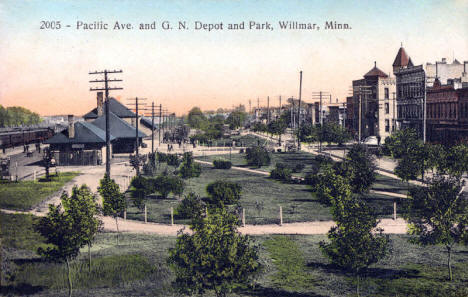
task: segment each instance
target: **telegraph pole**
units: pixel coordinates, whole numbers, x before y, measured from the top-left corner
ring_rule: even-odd
[[[151,152],[154,153],[154,100],[152,103],[152,118],[151,135]]]
[[[251,103],[251,99],[249,99],[249,114],[252,114]]]
[[[162,109],[162,104],[160,104],[159,107],[159,118],[158,135],[158,141],[160,147],[161,141],[161,125]]]
[[[138,101],[143,101],[147,99],[145,98],[141,98],[135,97],[135,99],[128,99],[131,100],[135,100],[134,106],[135,104],[135,108],[136,114],[135,112],[136,124],[135,142],[136,146],[136,159],[139,163],[139,136],[139,105],[145,105],[145,103],[141,103]],[[136,174],[139,175],[139,166],[137,166],[136,170]],[[131,102],[129,105],[133,105]]]
[[[267,124],[271,123],[270,122],[270,115],[269,100],[269,96],[267,96]]]
[[[301,123],[300,119],[301,109],[301,104],[302,86],[302,71],[300,71],[300,78],[299,95],[298,112],[298,150],[300,150],[301,149],[300,130]]]
[[[111,150],[110,141],[110,135],[109,112],[109,91],[114,90],[121,90],[124,88],[116,87],[110,87],[108,82],[123,82],[119,79],[109,79],[108,74],[122,73],[122,70],[105,70],[103,71],[99,71],[89,72],[89,76],[90,75],[104,74],[104,80],[92,80],[88,82],[93,83],[100,83],[104,82],[104,88],[90,88],[90,91],[105,91],[105,106],[106,112],[105,110],[106,118],[106,174],[110,179],[110,172],[111,168],[110,161],[110,148]]]

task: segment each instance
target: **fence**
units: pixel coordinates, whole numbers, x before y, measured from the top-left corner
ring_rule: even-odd
[[[291,215],[291,209],[284,209],[282,205],[278,205],[275,209],[275,213],[268,217],[261,217],[254,215],[257,210],[242,208],[238,209],[237,214],[239,218],[239,224],[244,227],[246,224],[253,225],[277,224],[281,226],[286,223],[295,223],[315,221],[328,221],[332,220],[331,216],[326,218],[319,219],[310,217],[309,219],[298,220],[294,218],[294,215]],[[157,208],[157,212],[148,211],[149,207],[145,205],[143,210],[139,211],[124,211],[123,216],[124,220],[129,219],[141,221],[145,223],[149,222],[174,225],[175,224],[189,224],[190,219],[177,217],[175,213],[176,206]],[[397,219],[397,201],[393,201],[393,213],[389,216],[385,216],[388,218]]]

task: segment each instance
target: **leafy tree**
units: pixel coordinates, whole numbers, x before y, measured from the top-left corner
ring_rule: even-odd
[[[354,145],[349,151],[343,164],[344,173],[350,178],[350,182],[352,189],[354,193],[360,193],[367,192],[375,181],[376,179],[376,174],[375,172],[376,168],[373,156],[368,152],[365,146],[361,145]]]
[[[201,110],[197,107],[193,107],[189,112],[187,118],[188,123],[190,127],[198,129],[203,129],[206,125],[207,120],[205,116]]]
[[[266,148],[262,146],[252,146],[254,147],[247,148],[246,151],[246,155],[245,157],[247,161],[247,165],[252,166],[258,167],[269,165],[271,160],[268,152]]]
[[[245,122],[247,117],[247,113],[244,111],[238,110],[232,111],[229,115],[226,120],[226,124],[228,124],[230,129],[233,130],[243,126]]]
[[[50,245],[45,249],[41,247],[38,250],[38,254],[50,261],[61,262],[65,262],[67,266],[67,273],[69,296],[72,296],[72,285],[70,263],[79,254],[80,248],[86,245],[89,247],[95,235],[98,231],[101,225],[100,221],[97,217],[98,209],[95,198],[88,187],[84,185],[79,188],[75,186],[72,190],[72,195],[63,194],[61,198],[63,207],[63,211],[61,205],[49,205],[49,211],[47,215],[39,220],[35,225],[35,230],[43,236]]]
[[[275,120],[274,120],[269,123],[267,129],[270,134],[279,136],[278,137],[278,143],[281,147],[281,135],[285,133],[287,126],[286,122],[280,118]]]
[[[193,192],[188,193],[184,198],[178,206],[176,210],[177,215],[182,216],[180,217],[191,219],[193,220],[201,217],[205,208],[204,204],[200,197],[200,196]]]
[[[103,199],[103,214],[106,216],[111,216],[115,219],[117,232],[117,246],[119,243],[119,238],[118,217],[126,208],[126,200],[124,194],[120,192],[120,189],[118,184],[106,174],[105,174],[103,179],[100,180],[100,186],[98,187],[98,191]]]
[[[417,163],[415,163],[413,159],[409,156],[404,156],[398,163],[394,170],[394,172],[402,181],[406,181],[408,185],[408,189],[409,187],[409,180],[416,180],[420,169]]]
[[[162,198],[167,199],[170,193],[172,193],[175,195],[182,195],[184,187],[184,182],[180,177],[173,175],[162,174],[151,180],[152,186],[153,191],[159,192]]]
[[[369,266],[376,263],[384,257],[388,251],[389,237],[382,234],[382,229],[376,228],[379,222],[370,208],[361,199],[354,197],[349,191],[344,195],[338,196],[333,200],[332,211],[336,226],[332,227],[328,233],[329,242],[320,242],[320,247],[324,255],[330,259],[331,263],[350,273],[354,274],[357,279],[357,294],[359,297],[359,282],[361,273]],[[379,233],[373,235],[374,230]]]
[[[404,155],[408,155],[413,149],[421,140],[418,137],[417,131],[413,129],[401,129],[403,130],[398,130],[393,133],[385,142],[385,146],[394,158],[398,159],[403,157]]]
[[[409,233],[419,237],[411,240],[413,243],[417,243],[423,245],[433,245],[440,244],[446,247],[448,255],[448,259],[447,263],[449,279],[452,280],[451,257],[454,245],[467,239],[468,233],[468,200],[461,195],[462,183],[460,179],[456,177],[437,176],[429,182],[428,187],[415,187],[410,190],[409,198],[404,205],[404,210],[403,214],[410,224]]]
[[[274,179],[283,181],[288,182],[290,182],[292,179],[292,171],[291,169],[286,167],[283,163],[277,163],[276,166],[277,167],[270,172],[270,177]]]
[[[445,166],[445,171],[452,176],[456,176],[461,177],[464,173],[468,171],[468,146],[465,144],[460,144],[450,148],[447,154]]]
[[[241,193],[242,187],[237,183],[230,182],[226,181],[218,180],[207,185],[206,190],[209,196],[207,200],[210,206],[217,208],[222,208],[226,205],[230,205],[238,203],[241,197]]]
[[[336,174],[331,168],[327,168],[321,173],[317,175],[316,184],[314,189],[317,197],[320,202],[326,205],[332,205],[336,199],[342,199],[351,195],[351,191],[352,187],[350,185],[347,181],[346,177]]]
[[[252,127],[251,130],[255,132],[267,132],[268,128],[267,125],[261,122],[255,122]]]
[[[10,127],[27,126],[36,125],[42,121],[39,114],[33,112],[23,107],[18,107],[16,106],[4,108],[1,104],[0,106],[0,128],[6,127]]]
[[[130,163],[131,166],[136,170],[136,174],[139,175],[140,173],[140,168],[145,164],[146,160],[147,159],[145,155],[130,155],[129,159]]]
[[[147,196],[153,192],[152,185],[149,179],[142,176],[136,176],[131,179],[129,193],[130,191],[130,196],[132,199],[134,206],[141,210],[143,210],[145,206],[146,202]]]
[[[191,152],[185,152],[183,156],[182,165],[179,172],[180,176],[185,179],[187,178],[191,178],[200,176],[201,172],[201,168],[200,164],[194,162],[193,156]]]
[[[166,154],[166,159],[167,165],[177,167],[180,165],[181,161],[178,154]]]
[[[175,248],[170,248],[168,262],[177,277],[173,285],[179,292],[187,294],[203,294],[208,290],[214,290],[217,297],[224,297],[236,287],[247,285],[259,270],[258,255],[257,248],[252,246],[249,238],[239,233],[236,228],[239,219],[224,208],[199,220],[196,224],[192,224],[193,234],[179,233]]]
[[[79,229],[74,231],[81,233],[82,239],[88,246],[89,272],[91,272],[91,254],[90,249],[96,234],[102,229],[102,221],[97,217],[100,213],[100,208],[97,202],[97,197],[91,192],[90,188],[83,184],[79,189],[76,185],[72,189],[72,194],[70,197],[64,193],[61,198],[63,207],[65,211],[72,215]]]

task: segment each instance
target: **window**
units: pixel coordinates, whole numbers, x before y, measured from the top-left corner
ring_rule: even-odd
[[[389,121],[387,118],[385,121],[385,132],[389,132],[390,128],[389,127]]]
[[[385,103],[385,114],[389,114],[389,103]]]
[[[386,88],[384,90],[385,99],[389,99],[389,90],[390,89]]]

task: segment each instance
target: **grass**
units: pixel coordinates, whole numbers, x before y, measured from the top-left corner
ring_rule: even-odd
[[[68,182],[78,175],[80,173],[74,172],[66,172],[58,174],[60,176],[52,175],[51,177],[51,181],[47,181],[44,179],[40,179],[36,182],[32,181],[26,181],[12,182],[2,181],[0,189],[0,208],[18,210],[29,210],[60,189]]]
[[[224,138],[215,140],[212,141],[212,146],[230,146],[231,142],[235,140],[236,146],[248,147],[258,145],[258,144],[263,145],[273,145],[277,143],[277,142],[270,140],[265,139],[251,134],[246,135],[232,136],[228,138]]]
[[[285,289],[291,291],[300,288],[311,288],[313,285],[313,277],[309,267],[307,268],[303,254],[296,242],[285,236],[275,236],[270,239],[265,240],[263,244],[267,249],[277,271],[272,275],[272,282],[275,287]]]
[[[206,186],[217,179],[240,183],[242,187],[242,197],[240,201],[240,206],[246,209],[246,224],[274,224],[279,222],[279,208],[281,204],[283,211],[283,219],[284,223],[309,221],[332,220],[329,208],[318,201],[309,185],[283,183],[262,175],[233,169],[228,170],[216,169],[210,165],[202,164],[202,173],[200,177],[187,180],[184,195],[192,191],[198,194],[202,197],[206,197]],[[170,208],[176,209],[180,201],[180,197],[171,197],[167,199],[161,199],[154,195],[147,202],[148,221],[167,224],[171,222],[170,213]],[[292,165],[299,164],[307,164],[302,172],[303,175],[318,165],[311,153],[300,152],[284,154],[278,153],[272,154],[272,163],[281,162]],[[363,195],[381,218],[390,218],[393,214],[393,205],[394,197],[372,193]],[[377,181],[374,185],[374,189],[381,189],[386,186],[388,191],[404,193],[406,185],[398,180],[384,176],[378,175]],[[127,212],[127,219],[144,220],[144,214],[130,203]],[[232,154],[234,166],[244,161],[243,154]],[[189,222],[181,218],[175,217],[175,223],[185,224]],[[208,160],[213,161],[221,156],[209,156]],[[261,171],[267,171],[275,165],[268,167],[262,167]],[[163,164],[160,169],[161,172],[167,166]],[[397,213],[401,209],[397,206]]]
[[[93,259],[91,273],[88,272],[86,247],[72,265],[74,291],[73,296],[176,296],[172,290],[170,284],[174,277],[166,262],[169,248],[175,246],[175,237],[171,237],[143,234],[122,234],[119,247],[115,245],[115,234],[107,233],[99,233],[91,250]],[[259,259],[263,268],[254,287],[233,292],[230,297],[255,296],[317,297],[354,296],[356,282],[354,277],[330,265],[319,249],[318,242],[327,239],[325,235],[306,236],[301,235],[252,236],[253,243],[259,247]],[[454,281],[447,282],[446,254],[444,246],[434,246],[422,247],[408,243],[409,235],[391,235],[391,253],[380,262],[370,267],[365,278],[361,282],[361,296],[426,296],[431,297],[440,296],[459,297],[468,295],[468,251],[466,246],[456,246],[453,254],[454,272]],[[66,292],[65,264],[60,263],[51,263],[42,261],[31,248],[41,246],[41,237],[24,235],[21,246],[11,238],[18,235],[13,232],[1,233],[3,247],[2,254],[3,258],[2,269],[5,283],[0,290],[3,295],[65,296]],[[25,215],[0,215],[2,230],[14,229],[18,232],[30,233],[34,219]],[[214,296],[210,292],[203,296]],[[21,222],[21,227],[15,226]]]
[[[192,191],[198,194],[202,197],[206,197],[206,186],[217,179],[230,181],[239,183],[242,187],[242,197],[240,201],[240,206],[246,209],[246,224],[273,224],[279,222],[279,205],[281,205],[283,210],[283,220],[285,223],[289,222],[323,220],[330,220],[331,216],[327,207],[319,203],[307,185],[297,184],[284,184],[259,174],[233,170],[216,169],[208,165],[202,165],[202,173],[200,177],[187,180],[184,195]],[[148,220],[161,223],[170,223],[170,207],[176,208],[179,202],[176,198],[172,197],[168,199],[148,199],[147,205],[148,213]],[[127,218],[143,220],[143,214],[129,202],[130,207],[127,211]],[[188,221],[176,219],[176,223],[185,223]]]

